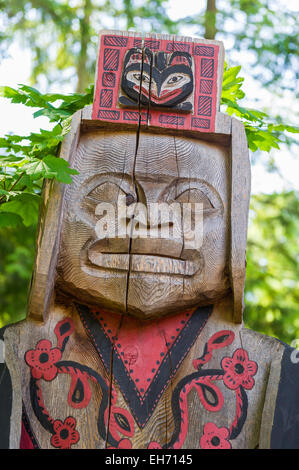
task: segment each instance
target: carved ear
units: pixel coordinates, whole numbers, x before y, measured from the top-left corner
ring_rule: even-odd
[[[127,53],[125,57],[124,64],[124,70],[128,67],[133,64],[138,64],[142,63],[142,60],[146,63],[150,65],[152,58],[152,53],[150,49],[146,48],[144,49],[144,53],[142,53],[142,49],[135,48],[131,48]]]
[[[246,256],[247,234],[251,176],[248,146],[244,125],[236,119],[232,118],[232,122],[231,161],[231,221],[230,225],[231,229],[230,258],[230,276],[233,295],[233,318],[236,323],[241,323],[244,304],[244,291],[246,271]]]
[[[171,55],[168,66],[169,65],[183,64],[190,67],[191,69],[192,65],[192,60],[191,55],[187,52],[182,52],[176,51]]]
[[[36,255],[29,293],[27,311],[27,316],[38,321],[45,321],[54,292],[54,287],[56,272],[56,268],[60,238],[63,207],[63,198],[66,186],[54,180],[45,180],[42,195],[42,199],[39,216],[39,221],[36,242]],[[77,144],[79,134],[81,119],[81,111],[77,111],[72,118],[71,129],[65,138],[62,144],[59,158],[63,158],[71,164],[72,155]]]
[[[127,53],[124,60],[124,69],[133,64],[141,63],[142,61],[142,49],[132,48]]]

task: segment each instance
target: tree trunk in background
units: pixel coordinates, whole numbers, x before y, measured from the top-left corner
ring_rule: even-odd
[[[205,32],[204,37],[207,39],[215,39],[216,33],[217,32],[216,25],[216,0],[207,0],[207,5],[205,15],[205,20],[204,24],[205,28]]]
[[[134,13],[132,4],[132,0],[124,0],[125,11],[127,23],[127,29],[134,27]]]
[[[88,87],[89,83],[89,72],[87,66],[88,56],[87,51],[88,45],[90,42],[90,18],[93,7],[92,4],[92,0],[85,0],[83,6],[83,16],[80,20],[80,39],[81,45],[80,52],[77,65],[77,75],[78,79],[76,92],[82,92]]]

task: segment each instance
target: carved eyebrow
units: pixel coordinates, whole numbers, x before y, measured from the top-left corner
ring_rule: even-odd
[[[171,183],[162,193],[160,197],[166,196],[177,197],[181,194],[189,190],[197,189],[203,192],[211,201],[214,206],[214,203],[221,206],[221,209],[223,209],[224,205],[221,197],[219,193],[213,185],[202,179],[192,178],[176,178],[176,180]]]
[[[152,183],[166,184],[158,196],[159,200],[165,200],[170,197],[174,198],[177,197],[185,191],[195,189],[201,190],[211,201],[214,206],[219,205],[222,211],[224,205],[220,195],[213,185],[202,179],[181,177],[175,178],[169,175],[160,175],[157,182],[157,175],[141,174],[136,174],[136,179],[141,187],[142,189],[142,181],[144,180],[154,182]],[[109,172],[95,175],[94,175],[83,182],[82,185],[84,189],[79,193],[79,199],[85,198],[93,190],[98,186],[107,182],[118,185],[120,189],[127,193],[135,192],[133,180],[130,174],[118,172]]]
[[[88,178],[82,182],[82,190],[80,193],[79,197],[82,198],[86,197],[90,192],[100,185],[106,183],[110,183],[115,184],[125,191],[133,190],[133,184],[131,175],[124,173],[120,173],[108,172],[104,173],[98,174]]]

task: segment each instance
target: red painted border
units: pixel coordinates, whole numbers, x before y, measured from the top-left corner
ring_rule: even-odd
[[[193,58],[195,71],[194,113],[184,113],[165,111],[160,109],[150,110],[150,126],[167,128],[190,130],[202,132],[214,132],[215,126],[217,95],[218,62],[219,46],[188,42],[176,42],[171,40],[146,38],[146,46],[155,51],[171,52],[175,50],[189,51]],[[140,47],[142,39],[137,37],[129,37],[110,34],[104,34],[101,39],[95,94],[93,106],[92,119],[110,122],[116,122],[129,124],[138,123],[138,111],[134,108],[124,108],[118,106],[118,97],[124,56],[128,49],[135,47]],[[147,123],[146,110],[144,109],[145,118],[141,122],[142,126]],[[211,111],[209,116],[205,115],[210,107]]]

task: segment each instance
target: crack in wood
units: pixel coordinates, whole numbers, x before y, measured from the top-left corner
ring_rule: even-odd
[[[144,52],[144,39],[142,45],[141,51],[142,50],[141,77],[139,89],[138,108],[139,117],[137,130],[136,133],[136,139],[134,157],[132,171],[132,183],[136,196],[136,201],[138,204],[140,197],[139,198],[138,184],[136,178],[135,172],[139,143],[141,128],[141,121],[142,117],[141,112],[141,95],[142,83],[144,60],[145,53]],[[109,394],[108,417],[107,426],[106,441],[105,446],[107,449],[109,430],[111,409],[112,393],[113,369],[113,356],[115,345],[115,341],[117,338],[120,331],[124,316],[124,312],[121,317],[120,323],[111,349],[110,364],[109,389]],[[135,224],[131,224],[130,230],[131,230],[129,237],[128,246],[129,264],[128,268],[126,284],[125,305],[125,313],[128,314],[128,296],[129,288],[130,276],[132,261],[130,256],[132,249],[132,232]],[[132,220],[135,216],[135,208],[134,210]],[[149,96],[149,103],[150,101],[150,94]],[[148,114],[149,112],[149,106],[148,108]]]
[[[169,361],[169,366],[170,380],[169,385],[171,389],[171,397],[173,393],[173,368],[169,348],[164,331],[165,330],[161,330],[162,336],[163,336],[166,348],[167,354]],[[164,399],[165,419],[166,419],[165,434],[165,442],[167,446],[168,440],[168,422],[167,415],[168,417],[167,402],[167,395],[165,392]]]
[[[182,257],[184,250],[185,242],[184,238],[184,234],[183,209],[181,204],[180,206],[181,218],[181,226],[182,242],[182,246],[180,254],[179,259],[182,259]],[[173,136],[174,144],[175,156],[177,169],[178,181],[180,177],[177,148],[176,142],[176,138],[177,137]],[[184,260],[184,274],[182,278],[183,280],[183,296],[184,298],[185,286],[186,266],[186,260]],[[176,187],[176,198],[178,197],[177,190],[177,184]]]
[[[136,141],[132,172],[132,182],[136,195],[136,203],[140,202],[140,191],[136,177],[135,172],[141,131],[141,122],[142,118],[141,109],[141,96],[143,77],[143,75],[145,56],[144,39],[143,37],[141,51],[142,49],[142,56],[141,69],[139,90],[138,103],[138,111],[139,115],[138,126],[136,133]],[[132,249],[132,233],[134,228],[134,224],[132,222],[130,229],[128,253],[129,255],[129,263],[127,276],[126,291],[126,314],[128,311],[128,298],[130,278],[132,263],[131,253]],[[151,78],[150,78],[149,97],[148,101],[147,114],[147,124],[148,122],[150,109],[151,89]],[[152,60],[151,58],[150,67],[150,77],[152,76]],[[135,208],[131,219],[134,220],[135,214]]]
[[[108,411],[107,422],[106,433],[105,448],[107,448],[108,444],[109,429],[110,425],[111,411],[112,393],[113,383],[112,385],[113,379],[113,358],[115,347],[115,341],[119,340],[118,339],[118,337],[123,322],[124,314],[122,314],[120,320],[115,336],[112,339],[112,344],[110,356],[110,361],[109,380],[108,401]]]

